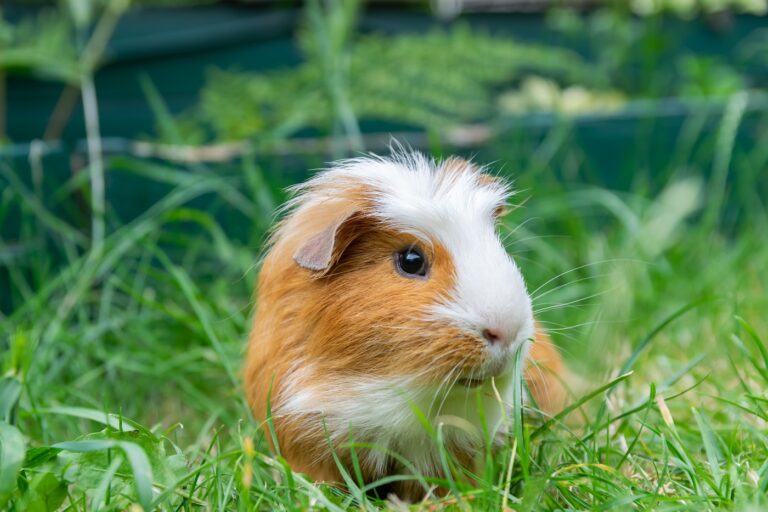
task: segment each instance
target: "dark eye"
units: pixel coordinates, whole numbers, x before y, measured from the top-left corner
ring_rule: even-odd
[[[424,255],[419,250],[414,247],[409,247],[395,254],[396,265],[401,274],[405,275],[407,277],[418,276],[425,277],[427,270],[427,261]]]

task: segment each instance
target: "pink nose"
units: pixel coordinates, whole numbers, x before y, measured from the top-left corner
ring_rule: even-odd
[[[497,344],[503,342],[503,338],[499,330],[493,329],[489,329],[487,328],[482,330],[482,335],[486,341],[492,345]]]

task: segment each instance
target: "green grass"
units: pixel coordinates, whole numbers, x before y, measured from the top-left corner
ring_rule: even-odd
[[[99,250],[89,249],[86,225],[65,191],[85,189],[81,178],[45,195],[21,181],[7,164],[0,165],[0,226],[16,220],[14,237],[0,242],[0,260],[14,309],[0,318],[0,505],[13,510],[124,510],[132,505],[161,510],[270,510],[403,508],[402,504],[367,497],[351,473],[349,493],[314,483],[291,471],[266,445],[244,402],[239,377],[260,243],[281,195],[272,179],[281,169],[265,171],[249,160],[228,172],[119,159],[110,163],[110,176],[125,175],[150,188],[162,183],[160,198],[133,221],[122,221],[115,205],[109,204],[107,237]],[[546,418],[515,401],[510,418],[520,418],[503,449],[485,453],[476,487],[461,481],[450,482],[451,496],[412,508],[517,509],[763,510],[768,504],[768,248],[764,199],[755,198],[754,181],[765,174],[760,147],[733,150],[733,111],[712,139],[701,140],[714,153],[712,178],[704,178],[692,156],[653,172],[674,177],[650,195],[640,179],[632,192],[617,192],[584,184],[583,175],[565,182],[552,171],[572,160],[578,149],[570,138],[504,155],[505,161],[523,162],[514,172],[522,203],[501,227],[510,248],[526,275],[539,318],[555,339],[572,369],[575,406],[555,418]],[[730,222],[727,210],[737,204],[739,222]],[[541,163],[544,150],[558,159]],[[638,178],[651,173],[638,165]]]

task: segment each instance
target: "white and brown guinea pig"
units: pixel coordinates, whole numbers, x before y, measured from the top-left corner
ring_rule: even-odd
[[[433,425],[443,424],[445,444],[460,464],[470,468],[482,438],[480,404],[489,429],[499,428],[503,414],[491,381],[507,403],[511,402],[513,356],[518,347],[528,351],[529,363],[526,379],[537,404],[546,411],[559,408],[564,397],[557,375],[563,370],[560,356],[535,324],[530,300],[521,272],[505,250],[496,231],[496,221],[509,196],[509,186],[467,161],[453,158],[438,163],[418,153],[400,151],[390,158],[368,157],[341,161],[297,188],[285,219],[276,228],[260,274],[255,318],[249,340],[245,377],[248,398],[257,419],[265,422],[269,409],[281,454],[294,469],[322,482],[343,482],[332,452],[352,471],[350,440],[379,448],[355,449],[365,481],[369,483],[389,475],[409,473],[391,452],[402,455],[421,475],[442,476],[438,448],[414,410],[419,409]],[[414,480],[396,483],[392,490],[404,499],[418,499],[426,490]]]

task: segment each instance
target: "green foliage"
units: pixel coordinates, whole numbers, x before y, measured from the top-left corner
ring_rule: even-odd
[[[557,341],[574,373],[576,404],[560,416],[548,419],[518,399],[509,410],[513,434],[495,451],[488,451],[472,486],[463,478],[442,482],[455,491],[415,509],[433,506],[531,510],[609,508],[630,505],[640,510],[765,507],[768,447],[761,425],[767,420],[764,391],[768,385],[767,331],[768,252],[762,236],[768,223],[765,203],[754,199],[754,172],[764,170],[763,148],[734,146],[733,137],[744,110],[734,101],[719,129],[699,129],[666,160],[671,169],[656,169],[652,176],[669,175],[658,187],[643,185],[650,176],[634,162],[637,187],[624,193],[585,185],[589,165],[576,144],[556,126],[543,142],[510,142],[485,150],[483,159],[515,162],[516,187],[531,198],[507,217],[501,229],[528,281],[538,318]],[[0,475],[16,475],[8,506],[16,510],[94,509],[123,510],[135,502],[160,510],[324,509],[397,508],[393,503],[366,496],[351,472],[349,494],[294,474],[269,450],[243,401],[238,379],[259,246],[275,205],[282,201],[268,178],[284,168],[271,166],[268,174],[251,158],[234,168],[203,169],[121,158],[110,162],[111,178],[132,177],[148,191],[162,183],[164,192],[142,217],[124,224],[110,211],[111,228],[102,250],[95,254],[79,241],[76,219],[46,211],[47,202],[3,172],[1,212],[21,210],[21,242],[46,239],[49,249],[6,258],[16,309],[0,322],[0,336],[8,350],[0,352],[6,375],[0,395],[10,431],[23,434],[25,457],[2,458]],[[726,235],[718,229],[725,205],[735,202],[745,220]],[[705,179],[695,167],[709,164],[729,172],[723,187],[721,170]],[[83,185],[75,182],[64,184],[57,198]],[[572,161],[581,161],[575,175],[563,175]],[[690,143],[713,153],[687,153]],[[247,226],[248,236],[231,234],[236,226]]]
[[[680,59],[679,64],[681,78],[680,95],[688,97],[726,97],[746,88],[741,75],[728,65],[715,58],[686,56]]]
[[[551,11],[549,18],[550,26],[567,37],[576,44],[586,44],[594,62],[598,83],[603,88],[609,87],[620,90],[629,97],[678,97],[683,99],[705,97],[714,98],[727,96],[745,88],[747,79],[743,69],[734,66],[715,56],[687,52],[670,22],[675,19],[663,16],[662,2],[656,2],[661,12],[649,12],[647,17],[639,18],[633,16],[629,6],[620,4],[613,8],[599,10],[588,16],[582,16],[570,10],[563,9]],[[759,30],[751,35],[753,50],[757,52],[762,46],[756,41]],[[691,13],[699,6],[694,2],[690,2]]]
[[[46,472],[35,473],[30,480],[25,482],[26,489],[20,496],[16,505],[16,509],[32,512],[47,512],[58,510],[66,500],[68,491],[66,482],[61,479],[54,473],[45,471]]]
[[[26,442],[17,428],[4,422],[0,422],[0,506],[5,505],[10,499],[17,487],[17,475],[21,469],[24,458]]]
[[[633,16],[627,5],[618,2],[614,8],[599,9],[586,17],[570,10],[563,9],[551,11],[549,21],[553,29],[565,35],[575,44],[586,44],[591,55],[594,75],[600,86],[616,88],[633,97],[668,96],[672,94],[673,80],[666,73],[658,72],[664,63],[669,52],[678,48],[671,34],[663,28],[664,19],[658,16],[639,19]]]
[[[521,204],[499,226],[529,285],[537,317],[561,349],[572,371],[573,405],[553,418],[523,400],[522,383],[509,407],[509,435],[482,454],[478,474],[428,481],[422,474],[396,476],[444,485],[451,493],[410,507],[415,510],[455,509],[492,510],[704,509],[759,510],[768,508],[768,396],[768,246],[764,243],[768,220],[764,183],[768,154],[762,144],[736,144],[745,116],[758,116],[748,136],[758,137],[768,118],[742,89],[745,82],[728,62],[685,57],[679,61],[680,79],[644,72],[645,83],[632,82],[633,54],[649,67],[668,44],[652,15],[643,26],[623,9],[603,11],[585,20],[565,14],[555,19],[564,33],[588,33],[599,53],[593,68],[567,49],[526,45],[461,27],[396,38],[353,35],[354,3],[314,3],[301,37],[307,61],[296,69],[262,74],[215,71],[202,95],[200,109],[175,120],[148,78],[142,84],[163,141],[175,144],[200,143],[208,126],[221,139],[251,138],[266,144],[305,130],[352,137],[358,117],[435,128],[459,122],[494,119],[498,109],[567,110],[580,101],[604,103],[673,90],[692,95],[730,96],[718,127],[709,116],[688,119],[672,152],[645,159],[658,150],[641,135],[615,165],[631,175],[631,188],[621,192],[594,185],[593,163],[565,121],[537,138],[523,128],[481,148],[481,158],[514,177]],[[0,507],[15,511],[82,510],[403,510],[404,504],[368,496],[351,471],[345,473],[348,492],[295,475],[280,456],[270,450],[244,402],[239,377],[261,247],[286,186],[300,179],[282,160],[258,160],[247,153],[238,161],[215,167],[120,157],[108,162],[111,191],[134,187],[150,200],[137,217],[126,219],[117,201],[106,203],[107,235],[99,249],[92,248],[79,203],[90,191],[82,174],[58,184],[43,172],[43,183],[28,185],[22,163],[0,161],[0,227],[12,226],[14,235],[0,239],[0,275],[11,306],[0,314]],[[67,81],[74,58],[64,41],[104,6],[98,3],[72,1],[72,22],[42,17],[27,28],[3,26],[1,64]],[[450,426],[428,426],[437,442]],[[442,449],[443,466],[455,469],[455,461]],[[320,158],[300,163],[302,168],[318,167]],[[36,42],[34,30],[52,31]]]
[[[272,133],[289,135],[302,127],[321,124],[329,118],[328,107],[321,92],[316,89],[321,80],[317,70],[302,68],[295,72],[278,72],[268,75],[215,71],[211,73],[208,80],[209,86],[203,89],[200,108],[202,117],[210,124],[219,137],[226,139],[243,139],[258,134],[268,136]]]
[[[53,10],[43,11],[35,18],[24,19],[16,26],[0,20],[0,68],[15,72],[23,72],[33,74],[44,79],[68,82],[75,82],[78,78],[78,55],[74,42],[74,30],[71,22],[68,18]]]
[[[377,35],[360,36],[350,49],[348,71],[348,96],[353,110],[359,118],[400,123],[429,128],[484,119],[494,112],[494,87],[513,82],[532,71],[559,78],[568,83],[590,83],[592,75],[578,55],[567,49],[521,44],[509,39],[482,34],[465,27],[457,27],[450,30],[434,30],[422,35],[406,35],[394,38]],[[218,138],[226,140],[254,137],[287,136],[307,127],[328,131],[335,117],[331,94],[320,87],[328,73],[315,43],[305,34],[302,39],[307,61],[294,70],[255,74],[250,73],[219,71],[212,73],[203,92],[200,106],[202,119],[212,127]]]
[[[671,13],[679,16],[690,17],[702,13],[716,13],[731,10],[740,13],[763,15],[768,11],[768,5],[762,0],[631,0],[629,3],[634,13],[643,16],[653,15],[661,13]]]
[[[146,510],[150,510],[153,497],[152,485],[159,485],[165,487],[172,486],[185,474],[186,462],[182,454],[167,455],[163,440],[145,429],[122,432],[108,428],[103,431],[87,435],[74,442],[60,443],[54,447],[75,453],[65,461],[67,468],[66,476],[68,480],[74,482],[75,488],[84,490],[89,498],[96,503],[103,503],[106,494],[115,497],[111,508],[121,510],[131,503],[137,501],[143,505]],[[109,476],[109,480],[105,483],[105,476]]]

